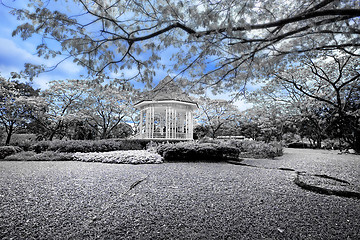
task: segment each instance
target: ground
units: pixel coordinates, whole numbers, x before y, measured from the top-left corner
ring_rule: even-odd
[[[149,165],[131,165],[73,162],[0,162],[0,238],[5,239],[69,239],[262,239],[360,239],[360,199],[320,194],[302,189],[294,183],[298,171],[304,171],[310,174],[326,175],[348,181],[358,187],[360,183],[360,156],[352,155],[339,155],[334,151],[286,149],[284,156],[273,160],[246,160],[242,162],[256,167],[218,163],[169,163]],[[295,171],[279,170],[279,168],[297,170]]]

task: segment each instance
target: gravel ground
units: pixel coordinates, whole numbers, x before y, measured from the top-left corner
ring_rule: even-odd
[[[222,163],[168,163],[152,165],[130,165],[76,162],[0,162],[0,238],[5,239],[264,239],[360,239],[360,199],[323,195],[304,190],[294,184],[295,172],[274,169],[258,168]],[[360,157],[352,155],[339,155],[331,151],[299,150],[286,149],[284,156],[274,160],[245,160],[246,163],[271,168],[285,167],[316,174],[325,174],[359,184],[360,168]]]

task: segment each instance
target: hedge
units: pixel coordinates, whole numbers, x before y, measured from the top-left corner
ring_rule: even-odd
[[[145,150],[149,144],[151,144],[155,140],[147,139],[107,139],[103,140],[63,140],[43,141],[35,142],[30,149],[38,153],[46,151],[69,152],[69,153],[82,152],[104,152],[124,150]],[[174,140],[173,142],[179,142]],[[162,140],[158,142],[163,142]]]
[[[0,159],[4,159],[6,157],[17,153],[22,151],[22,149],[20,147],[16,146],[0,146]]]
[[[138,139],[128,140],[114,140],[110,139],[110,140],[62,140],[44,141],[36,142],[32,148],[35,152],[39,153],[45,151],[53,151],[73,153],[78,152],[105,152],[123,150],[140,150],[145,149],[149,141],[137,140]]]
[[[188,142],[184,142],[173,144],[162,144],[157,147],[157,152],[168,161],[194,161],[198,160],[203,161],[223,161],[241,158],[272,158],[283,155],[283,147],[278,143],[267,143],[255,141],[229,140],[208,140],[210,141]]]
[[[169,143],[165,144],[160,144],[156,149],[159,154],[167,161],[223,161],[231,159],[237,159],[240,152],[238,148],[224,144],[207,143],[185,142],[182,142],[174,144]]]
[[[93,162],[114,163],[131,164],[144,164],[159,163],[163,163],[162,158],[159,154],[145,150],[130,150],[126,151],[118,151],[98,153],[76,153],[73,155],[74,159],[78,161]]]
[[[21,152],[7,157],[3,160],[10,161],[72,161],[74,160],[73,155],[72,153],[63,153],[59,152],[47,151],[41,153],[37,153],[32,151],[28,151],[26,152]]]
[[[261,158],[273,158],[284,155],[283,154],[283,148],[281,144],[277,142],[266,143],[261,141],[243,141],[231,140],[233,141],[229,141],[229,144],[238,148],[241,152],[240,156],[242,157]]]

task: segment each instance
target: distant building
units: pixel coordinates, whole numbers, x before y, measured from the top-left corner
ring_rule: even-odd
[[[140,110],[140,120],[139,133],[134,137],[144,139],[186,139],[190,140],[193,139],[193,111],[198,108],[197,103],[192,100],[179,86],[171,77],[168,76],[161,80],[157,86],[142,97],[142,100],[135,104],[135,107]]]

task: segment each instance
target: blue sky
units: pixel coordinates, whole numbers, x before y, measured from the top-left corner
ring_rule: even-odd
[[[35,54],[36,47],[39,42],[39,38],[33,37],[25,41],[24,41],[18,36],[12,37],[12,32],[20,22],[14,16],[9,13],[10,9],[0,5],[0,14],[1,18],[0,25],[0,73],[3,77],[8,78],[11,72],[19,72],[24,68],[24,64],[28,62],[39,64],[45,63],[47,65],[52,65],[57,63],[57,59],[50,59],[46,60],[38,57]],[[70,61],[66,61],[55,70],[51,72],[42,74],[33,80],[33,87],[42,89],[47,88],[47,82],[52,80],[78,78],[80,74],[84,74],[84,70],[80,67]],[[3,3],[18,6],[27,1],[3,1]]]
[[[41,39],[37,37],[33,37],[24,41],[18,36],[12,37],[12,33],[20,23],[15,17],[8,12],[11,10],[1,5],[0,6],[0,72],[1,76],[8,78],[11,72],[18,72],[24,69],[24,64],[29,62],[37,64],[45,64],[49,66],[55,65],[62,58],[48,59],[38,58],[35,53],[36,51],[36,47]],[[79,79],[81,75],[87,76],[87,71],[74,63],[70,59],[64,62],[63,62],[54,70],[50,72],[41,74],[33,80],[33,84],[34,88],[47,89],[47,83],[52,80],[69,79]],[[6,4],[18,7],[26,4],[26,1],[1,0]],[[156,76],[154,80],[155,84],[169,74],[163,70],[156,71]],[[240,100],[234,103],[242,110],[250,106],[243,101]],[[213,98],[222,99],[230,99],[227,93],[215,96],[209,92],[209,96]],[[136,70],[128,69],[123,73],[128,77],[136,73]],[[141,88],[144,84],[135,83],[135,87]],[[167,59],[171,57],[163,56]]]

